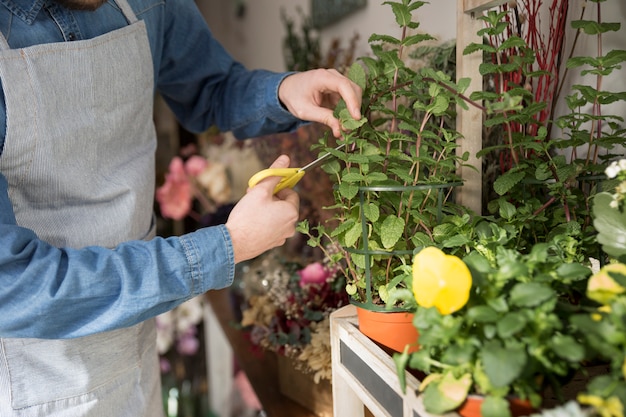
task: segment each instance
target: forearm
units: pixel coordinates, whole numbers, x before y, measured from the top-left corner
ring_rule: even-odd
[[[229,234],[225,226],[207,228],[181,237],[157,238],[150,241],[135,241],[124,243],[112,250],[100,247],[89,247],[81,249],[57,248],[42,241],[31,231],[17,226],[0,176],[0,337],[69,338],[129,326],[166,311],[187,300],[208,290],[228,287],[234,278],[234,257]]]

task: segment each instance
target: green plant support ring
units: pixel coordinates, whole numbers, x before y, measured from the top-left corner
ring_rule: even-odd
[[[372,280],[370,263],[370,259],[372,255],[394,256],[411,255],[415,251],[411,250],[399,250],[395,251],[373,250],[369,249],[367,240],[368,232],[367,222],[365,216],[361,214],[362,238],[362,247],[358,249],[345,248],[347,252],[365,256],[366,300],[361,302],[350,299],[351,304],[373,311],[406,311],[406,309],[398,308],[389,308],[374,303],[372,293]],[[365,201],[365,193],[370,191],[377,192],[400,192],[418,190],[426,190],[433,189],[437,190],[437,221],[441,220],[442,216],[443,198],[443,193],[439,190],[448,189],[463,185],[461,181],[457,182],[425,184],[421,184],[410,186],[387,186],[383,185],[369,186],[363,186],[359,187],[359,203],[362,214]]]

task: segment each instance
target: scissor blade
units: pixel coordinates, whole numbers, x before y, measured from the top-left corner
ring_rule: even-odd
[[[306,165],[299,170],[303,171],[307,171],[320,165],[326,162],[327,159],[333,155],[329,152],[324,154],[315,160]],[[346,143],[344,143],[333,149],[336,150],[341,150],[344,146],[345,148]]]

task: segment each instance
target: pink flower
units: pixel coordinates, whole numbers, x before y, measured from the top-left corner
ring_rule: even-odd
[[[185,163],[184,168],[186,173],[191,176],[196,177],[206,169],[208,163],[207,163],[206,159],[202,157],[197,155],[192,155]]]
[[[184,355],[191,356],[197,353],[200,344],[198,339],[196,337],[194,332],[186,332],[185,334],[181,335],[178,341],[176,347],[179,354]]]
[[[298,272],[300,279],[300,286],[302,287],[308,284],[320,284],[326,282],[330,275],[329,271],[319,262],[315,262],[306,266],[306,267]]]
[[[166,175],[164,184],[156,190],[156,198],[160,206],[162,216],[166,218],[171,218],[177,220],[183,219],[188,214],[191,209],[192,196],[191,185],[185,173],[182,159],[178,157],[174,157],[170,163],[169,167],[169,171]]]
[[[161,373],[164,374],[165,374],[171,371],[171,363],[166,358],[160,357],[159,360],[159,364]]]

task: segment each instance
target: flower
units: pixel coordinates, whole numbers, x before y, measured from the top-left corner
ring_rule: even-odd
[[[439,312],[444,315],[450,314],[460,309],[468,302],[472,279],[469,269],[461,259],[452,255],[447,255],[435,247],[426,247],[415,255],[412,269],[413,281],[413,293],[417,303],[424,308],[436,307]]]
[[[622,203],[626,197],[626,159],[622,159],[618,161],[613,161],[605,170],[605,175],[610,179],[616,179],[621,182],[615,187],[615,191],[612,195],[613,200],[609,204],[610,207],[614,209],[619,209]]]
[[[263,255],[253,262],[244,277],[244,288],[254,288],[253,292],[244,295],[248,304],[242,313],[241,326],[250,331],[250,338],[253,344],[293,359],[299,369],[306,373],[312,373],[316,383],[321,379],[330,379],[331,372],[330,349],[330,333],[329,316],[332,311],[347,304],[347,295],[344,290],[345,277],[336,270],[328,268],[325,261],[293,262],[286,261],[283,252],[278,248]],[[263,283],[260,289],[257,283]]]
[[[171,161],[169,167],[169,171],[166,175],[164,184],[156,190],[156,198],[160,206],[162,216],[168,218],[179,220],[185,217],[189,212],[191,208],[192,197],[191,186],[184,169],[183,160],[179,157],[174,157]]]
[[[162,217],[177,220],[181,220],[192,213],[192,205],[194,198],[198,200],[205,212],[216,212],[217,206],[227,204],[231,198],[231,188],[226,167],[224,164],[214,161],[210,161],[199,155],[191,155],[185,162],[179,155],[171,159],[163,185],[156,189],[156,199],[159,204]]]
[[[300,277],[300,281],[299,283],[301,287],[310,284],[321,284],[325,282],[330,276],[330,271],[326,268],[319,262],[315,262],[308,265],[304,268],[298,271],[297,272]]]
[[[587,294],[590,298],[604,305],[610,304],[614,297],[625,292],[625,289],[610,276],[613,274],[620,274],[626,277],[626,265],[617,263],[604,266],[600,271],[592,276],[588,281]]]
[[[157,330],[157,348],[160,355],[164,355],[170,351],[171,347],[175,344],[178,352],[183,355],[191,355],[195,354],[199,346],[199,342],[197,338],[197,326],[202,322],[203,316],[203,304],[202,297],[194,297],[172,310],[157,316],[156,320]]]

